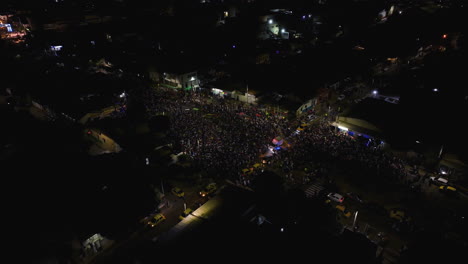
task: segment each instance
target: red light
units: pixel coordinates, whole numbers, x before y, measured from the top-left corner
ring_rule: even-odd
[[[447,38],[447,34],[443,34],[442,38],[443,36],[443,39],[445,39]]]
[[[88,130],[87,134],[90,135],[92,133],[91,130]]]

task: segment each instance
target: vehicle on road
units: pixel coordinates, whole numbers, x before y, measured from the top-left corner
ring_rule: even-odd
[[[295,130],[298,131],[304,131],[304,129],[309,125],[307,123],[303,123]]]
[[[154,227],[164,221],[167,218],[164,215],[159,213],[159,214],[154,215],[148,223],[149,226]]]
[[[432,176],[433,177],[430,177],[431,182],[432,182],[439,185],[446,185],[448,184],[448,180],[446,179],[445,178]]]
[[[350,198],[355,201],[359,202],[360,203],[364,203],[364,201],[358,194],[350,192],[349,192],[345,194],[347,195],[346,196]]]
[[[445,192],[456,192],[457,190],[456,188],[448,185],[443,185],[439,187],[439,190]]]
[[[172,188],[171,192],[176,196],[181,198],[184,197],[185,194],[183,190],[177,187],[173,187],[175,188]]]
[[[339,211],[347,218],[349,218],[351,216],[351,212],[347,211],[345,206],[340,204],[341,205],[337,205],[335,208]]]
[[[180,220],[182,220],[193,212],[194,211],[190,208],[188,208],[184,211],[183,211],[179,217]]]
[[[211,183],[207,185],[204,189],[199,192],[199,194],[203,197],[205,197],[211,195],[217,190],[217,186],[216,183]]]
[[[335,202],[342,203],[344,201],[344,197],[341,195],[337,193],[329,193],[327,196],[330,200]]]
[[[403,209],[400,209],[396,208],[389,211],[389,217],[400,222],[407,221],[411,220],[410,219],[407,215]]]

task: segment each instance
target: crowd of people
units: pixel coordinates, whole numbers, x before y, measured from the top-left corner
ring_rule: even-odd
[[[159,88],[148,92],[145,96],[147,109],[150,115],[168,115],[170,122],[170,139],[174,147],[191,156],[193,160],[201,169],[221,175],[225,175],[232,179],[237,180],[242,176],[242,170],[259,161],[259,158],[273,138],[279,135],[283,135],[288,127],[287,120],[266,112],[253,105],[244,104],[238,101],[208,95],[198,92],[183,92],[170,89]]]
[[[347,161],[351,161],[356,164],[360,164],[376,172],[394,179],[401,179],[405,174],[405,162],[401,159],[383,150],[383,143],[379,140],[357,136],[352,136],[330,125],[328,121],[323,120],[314,123],[314,125],[308,127],[298,135],[290,138],[290,142],[294,147],[288,152],[280,155],[287,168],[294,169],[294,164],[299,165],[308,164],[319,161],[322,162],[328,162]]]
[[[168,115],[170,122],[170,130],[169,135],[171,142],[175,148],[191,156],[196,166],[212,174],[222,175],[245,185],[249,185],[251,178],[255,173],[245,173],[245,168],[249,168],[255,163],[261,162],[265,159],[264,154],[267,149],[272,147],[272,139],[278,136],[286,138],[291,147],[287,149],[278,149],[273,156],[269,158],[268,163],[279,163],[288,172],[292,171],[295,166],[311,163],[317,163],[319,159],[357,161],[369,168],[384,172],[392,177],[401,178],[405,173],[405,165],[404,161],[382,150],[380,142],[371,139],[361,140],[334,129],[330,125],[326,120],[316,122],[299,133],[295,133],[297,125],[304,121],[298,119],[291,121],[279,115],[272,114],[254,105],[245,104],[237,101],[199,92],[185,92],[162,88],[149,90],[145,96],[146,107],[150,116],[161,115]]]

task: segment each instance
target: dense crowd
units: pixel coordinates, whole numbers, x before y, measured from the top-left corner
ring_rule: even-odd
[[[395,179],[400,179],[405,173],[405,162],[393,155],[383,150],[383,143],[379,140],[357,136],[351,136],[344,132],[338,130],[326,121],[318,121],[306,129],[296,136],[290,137],[290,142],[294,147],[291,151],[281,154],[283,161],[290,170],[294,168],[289,164],[306,164],[311,162],[324,161],[332,162],[341,161],[351,161],[362,164],[367,168]]]
[[[268,148],[272,146],[272,139],[278,136],[283,136],[292,147],[286,150],[280,149],[270,158],[269,163],[279,163],[288,172],[292,171],[295,166],[317,162],[320,158],[328,161],[345,160],[360,162],[369,168],[383,171],[396,179],[405,173],[403,160],[384,152],[379,141],[353,137],[331,128],[327,121],[317,121],[300,133],[294,133],[298,124],[302,124],[303,120],[289,121],[278,115],[270,114],[254,105],[243,104],[237,101],[209,95],[198,92],[183,92],[170,89],[159,88],[147,92],[145,96],[145,102],[148,113],[152,116],[163,114],[168,116],[170,121],[170,131],[169,135],[171,142],[175,148],[191,156],[196,165],[207,172],[220,175],[224,175],[246,185],[250,185],[250,178],[241,170],[251,167],[254,163],[261,162],[263,155]]]
[[[249,105],[233,100],[224,99],[220,97],[207,95],[197,92],[181,92],[162,88],[150,92],[145,96],[147,110],[151,116],[162,114],[168,116],[170,121],[170,139],[174,146],[192,157],[195,163],[204,170],[227,176],[233,179],[238,179],[243,169],[259,161],[259,157],[274,137],[284,134],[288,128],[287,119],[279,118],[253,105]]]

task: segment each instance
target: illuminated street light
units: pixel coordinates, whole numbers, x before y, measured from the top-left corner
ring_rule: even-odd
[[[416,143],[420,144],[419,143],[421,142],[417,140],[416,139]]]
[[[436,88],[433,89],[434,92],[438,92],[438,89]]]
[[[285,31],[284,27],[282,30],[281,28],[281,33],[284,33]]]
[[[270,18],[268,21],[268,24],[272,24],[273,22],[272,18],[271,20]]]
[[[358,210],[357,212],[356,210],[354,219],[353,224],[353,231],[355,227],[355,226],[358,213]]]
[[[373,95],[377,95],[377,90],[375,90],[371,93],[373,93]]]

